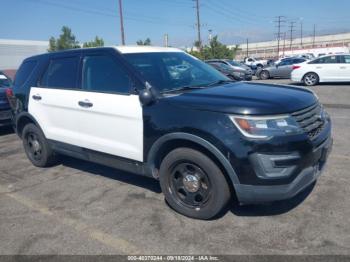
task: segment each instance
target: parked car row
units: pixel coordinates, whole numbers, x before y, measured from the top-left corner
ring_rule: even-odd
[[[11,124],[11,115],[10,106],[8,102],[6,92],[8,88],[12,85],[12,81],[11,80],[4,72],[0,71],[0,127],[2,126],[6,126]]]

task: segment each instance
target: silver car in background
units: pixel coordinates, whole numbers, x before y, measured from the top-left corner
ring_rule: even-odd
[[[291,73],[293,70],[293,65],[302,63],[308,60],[304,59],[306,58],[293,57],[291,58],[287,58],[283,59],[279,62],[270,66],[260,69],[256,72],[256,76],[260,79],[264,80],[272,78],[284,78],[288,79],[291,77]]]

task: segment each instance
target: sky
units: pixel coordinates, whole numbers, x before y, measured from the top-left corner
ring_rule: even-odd
[[[286,23],[281,31],[289,31],[289,21],[296,21],[294,35],[300,36],[300,24],[302,20],[304,35],[312,35],[314,23],[318,34],[350,32],[350,19],[349,15],[350,5],[350,0],[216,0],[199,0],[202,38],[203,42],[207,41],[210,29],[213,35],[218,35],[219,40],[227,44],[236,44],[244,42],[248,38],[250,42],[276,39],[275,17],[280,15],[285,16]],[[0,22],[0,39],[47,40],[52,36],[57,37],[60,33],[61,28],[65,25],[71,28],[77,39],[80,43],[92,40],[96,35],[104,39],[106,45],[120,44],[120,26],[118,12],[118,0],[0,0],[1,11]],[[194,0],[122,0],[123,6],[126,44],[135,44],[137,40],[149,37],[154,45],[163,45],[164,34],[168,34],[170,45],[180,47],[191,46],[197,37],[195,4]]]

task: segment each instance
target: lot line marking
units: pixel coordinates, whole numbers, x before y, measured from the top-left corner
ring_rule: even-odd
[[[350,160],[350,156],[342,155],[335,154],[331,154],[330,157],[341,159],[343,159]]]
[[[121,238],[117,238],[109,234],[105,233],[100,230],[93,227],[85,223],[79,221],[75,219],[64,217],[60,213],[49,210],[48,208],[28,199],[23,196],[19,194],[10,192],[7,188],[0,185],[0,192],[16,201],[21,204],[32,210],[38,211],[40,213],[44,215],[52,217],[60,223],[64,225],[69,226],[73,228],[77,231],[89,235],[93,239],[107,246],[109,246],[125,254],[140,254],[139,248],[138,248],[126,240]]]

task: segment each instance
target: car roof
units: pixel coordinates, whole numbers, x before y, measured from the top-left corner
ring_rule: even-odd
[[[37,59],[54,56],[56,55],[71,54],[83,52],[89,50],[102,50],[115,49],[121,53],[123,54],[136,53],[145,53],[166,52],[184,52],[183,50],[176,48],[165,47],[149,46],[111,46],[109,47],[104,47],[84,48],[68,49],[66,50],[50,52],[37,55],[29,57],[24,60],[25,61],[33,59]]]
[[[181,50],[182,49],[167,47],[148,46],[114,46],[115,50],[116,49],[123,54],[138,53],[146,53],[165,52],[185,52]]]

